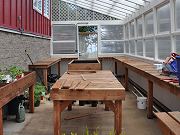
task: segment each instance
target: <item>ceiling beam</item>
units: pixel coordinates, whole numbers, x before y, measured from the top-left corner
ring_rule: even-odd
[[[143,5],[133,1],[128,0],[124,0],[130,3],[136,4],[137,5],[141,7],[142,5],[143,7]]]

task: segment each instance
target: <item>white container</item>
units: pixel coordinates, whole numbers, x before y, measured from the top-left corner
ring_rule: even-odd
[[[146,109],[147,98],[145,97],[137,97],[137,108],[140,109]]]

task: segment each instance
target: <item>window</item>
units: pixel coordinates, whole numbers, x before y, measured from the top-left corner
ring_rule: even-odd
[[[142,37],[143,30],[142,32],[143,28],[142,27],[142,18],[143,17],[137,19],[137,35],[138,37]]]
[[[158,29],[158,33],[163,32],[170,31],[171,27],[170,16],[170,4],[167,4],[157,9],[157,19]]]
[[[73,54],[77,53],[76,38],[76,27],[77,29],[76,25],[54,25],[53,28],[53,36],[52,40],[53,46],[53,54]]]
[[[134,40],[130,41],[129,40],[130,48],[130,54],[135,55],[135,45]]]
[[[151,12],[145,15],[145,34],[148,35],[155,33],[154,32],[153,18],[153,13],[151,10]]]
[[[50,0],[44,0],[44,17],[45,15],[48,19],[50,15]]]
[[[166,57],[170,55],[171,51],[171,39],[168,37],[160,37],[162,38],[158,38],[158,59],[164,60]]]
[[[139,56],[143,56],[143,41],[141,40],[137,40],[137,55]]]
[[[132,22],[130,22],[130,37],[133,38],[134,36],[134,21]]]
[[[180,35],[176,36],[176,51],[179,55],[180,53]]]
[[[176,11],[175,9],[176,21],[176,29],[179,29],[180,31],[180,0],[176,0],[175,7]]]
[[[128,24],[126,24],[125,27],[125,39],[128,39],[129,37],[129,31]]]
[[[145,42],[145,56],[150,58],[154,58],[155,56],[155,47],[154,40],[152,39],[146,39]]]
[[[101,44],[101,53],[124,53],[124,42],[120,41],[116,42],[118,41],[102,41]]]
[[[33,9],[37,11],[42,14],[42,0],[33,0]]]
[[[125,49],[126,53],[129,53],[129,45],[128,41],[125,41]]]

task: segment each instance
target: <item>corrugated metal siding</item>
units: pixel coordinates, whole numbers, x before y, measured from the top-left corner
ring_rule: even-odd
[[[50,19],[44,17],[44,0],[43,3],[43,10],[42,14],[38,13],[37,11],[33,10],[33,0],[0,0],[0,27],[8,28],[9,29],[18,30],[22,29],[25,31],[23,32],[32,33],[38,35],[50,36],[51,34],[51,20],[50,22],[51,16]]]

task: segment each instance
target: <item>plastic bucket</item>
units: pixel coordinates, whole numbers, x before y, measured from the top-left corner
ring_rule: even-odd
[[[140,109],[146,109],[147,98],[145,97],[137,97],[137,108]]]

